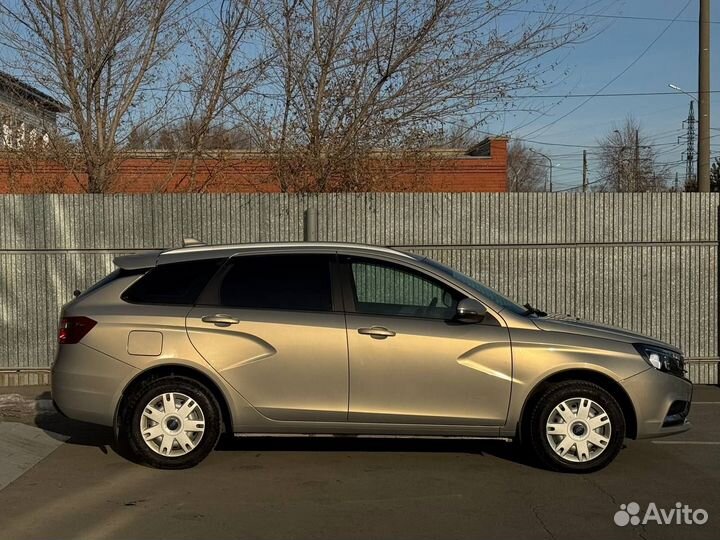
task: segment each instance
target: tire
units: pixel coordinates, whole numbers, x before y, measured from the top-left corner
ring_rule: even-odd
[[[619,405],[610,393],[596,384],[585,381],[565,381],[547,386],[532,407],[527,426],[528,442],[534,455],[545,468],[562,472],[585,473],[597,471],[607,466],[617,455],[623,445],[626,430],[624,416]]]
[[[157,379],[150,379],[142,383],[128,396],[123,413],[124,419],[123,423],[130,453],[140,462],[155,468],[166,469],[185,469],[197,465],[214,449],[220,436],[222,421],[219,405],[212,393],[202,384],[190,378],[181,376],[170,376]]]

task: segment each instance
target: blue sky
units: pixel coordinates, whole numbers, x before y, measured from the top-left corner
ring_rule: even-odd
[[[531,146],[549,155],[554,162],[553,181],[556,190],[581,184],[582,146],[588,149],[590,180],[600,177],[593,155],[598,139],[631,114],[637,118],[659,153],[661,161],[673,162],[681,159],[684,143],[678,144],[678,136],[683,134],[682,121],[687,117],[690,97],[677,93],[670,95],[627,97],[596,97],[565,118],[559,119],[585,99],[528,99],[527,104],[553,106],[542,116],[511,112],[483,128],[489,131],[532,140]],[[606,30],[589,42],[575,47],[564,62],[564,67],[570,68],[570,74],[539,93],[548,95],[593,94],[640,56],[644,49],[660,35],[670,22],[607,18],[599,22],[609,24]],[[601,93],[638,92],[672,92],[667,83],[673,83],[695,95],[697,86],[698,23],[676,21],[669,28],[636,64]],[[674,19],[688,0],[622,0],[611,4],[604,14]],[[711,24],[711,42],[712,90],[720,89],[720,24]],[[711,126],[720,129],[720,92],[711,98]],[[678,19],[694,20],[698,18],[699,0],[691,0]],[[720,131],[712,131],[711,155],[720,155]],[[711,5],[711,20],[720,22],[720,1],[712,0]],[[565,10],[578,9],[579,2],[566,1]],[[685,168],[682,163],[672,168],[679,171],[682,184]],[[556,146],[542,143],[566,144],[579,146]],[[558,11],[564,8],[561,1]]]

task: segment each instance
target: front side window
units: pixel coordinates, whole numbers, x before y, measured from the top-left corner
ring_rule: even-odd
[[[223,306],[250,309],[295,310],[312,311],[328,311],[332,310],[331,292],[330,257],[326,255],[287,255],[242,256],[232,259],[228,270],[219,287],[219,303]]]
[[[194,261],[160,264],[150,270],[123,293],[122,299],[130,303],[151,304],[192,305],[195,301],[204,287],[226,259],[207,259]]]
[[[400,266],[382,262],[358,260],[350,263],[353,278],[356,310],[358,313],[440,319],[447,320],[455,316],[457,303],[461,298],[458,293],[427,276]]]
[[[462,273],[426,257],[418,258],[418,259],[439,271],[459,281],[480,294],[481,296],[490,300],[496,304],[502,309],[506,309],[513,313],[521,315],[527,314],[527,308],[520,306],[505,296]]]

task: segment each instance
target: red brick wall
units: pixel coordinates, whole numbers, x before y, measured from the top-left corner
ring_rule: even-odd
[[[433,170],[427,189],[420,189],[416,191],[451,192],[507,192],[507,139],[492,139],[491,144],[491,157],[472,157],[464,156],[446,160],[440,168]]]
[[[120,166],[116,180],[109,192],[118,193],[196,192],[280,192],[280,186],[272,179],[270,162],[260,154],[243,153],[228,157],[197,161],[195,179],[191,180],[189,159],[172,159],[159,155],[132,156],[124,160]],[[425,166],[397,161],[397,169],[391,180],[383,185],[382,191],[475,192],[507,192],[507,139],[492,139],[490,157],[474,157],[446,153],[436,160],[432,159]],[[86,191],[87,180],[85,175],[50,162],[27,164],[0,156],[0,193],[82,193]]]

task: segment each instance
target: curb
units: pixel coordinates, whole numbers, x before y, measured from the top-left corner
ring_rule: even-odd
[[[58,412],[50,399],[36,399],[28,398],[16,393],[10,394],[0,394],[0,418],[16,418],[41,414],[54,414]]]

